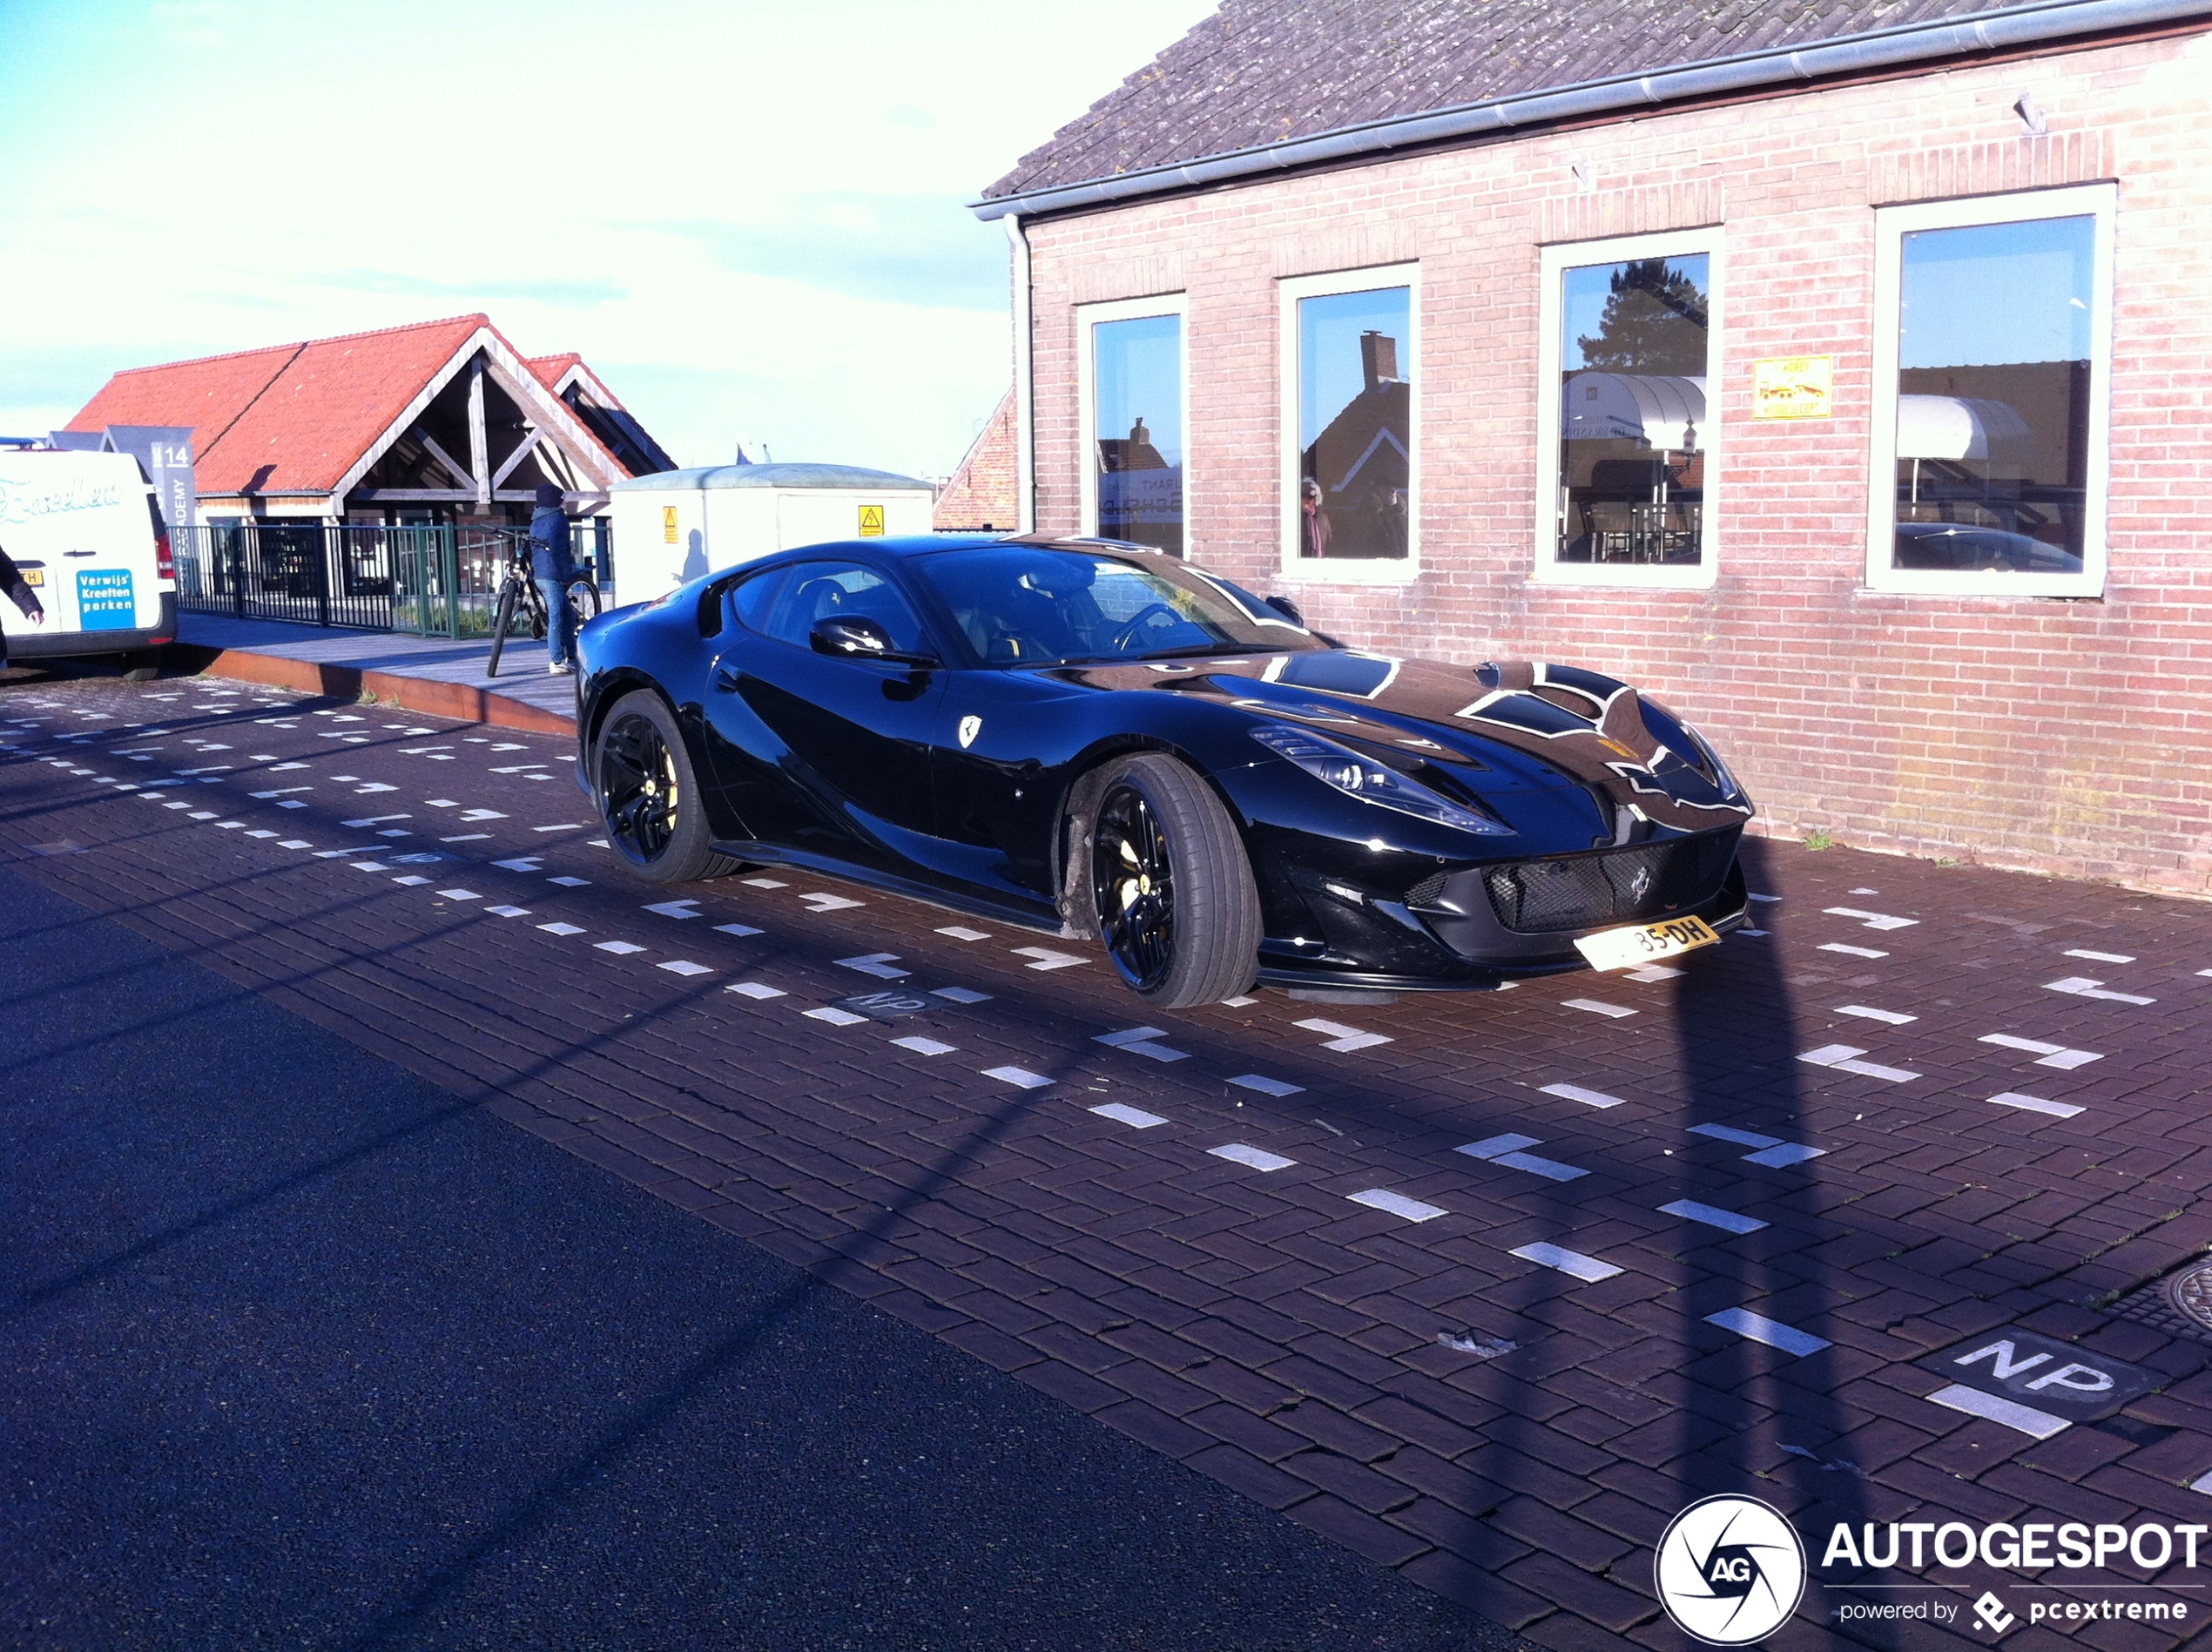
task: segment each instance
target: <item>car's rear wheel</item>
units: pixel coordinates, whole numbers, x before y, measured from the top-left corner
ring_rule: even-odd
[[[1186,765],[1163,754],[1146,753],[1117,760],[1086,792],[1088,799],[1076,843],[1087,859],[1088,914],[1115,968],[1134,993],[1163,1008],[1182,1008],[1212,1003],[1243,992],[1254,980],[1263,925],[1257,887],[1235,825],[1211,788]]]
[[[655,693],[640,690],[624,696],[610,711],[594,744],[590,775],[610,845],[642,877],[660,883],[675,883],[724,875],[739,864],[711,850],[707,820],[689,756],[671,712]]]

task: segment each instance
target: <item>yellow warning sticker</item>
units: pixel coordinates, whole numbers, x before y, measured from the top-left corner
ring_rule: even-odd
[[[885,533],[884,506],[863,504],[859,507],[859,537],[883,536]]]
[[[1754,361],[1754,417],[1760,419],[1830,418],[1833,360],[1829,354],[1787,358],[1762,359]]]
[[[676,506],[664,506],[663,509],[664,529],[664,543],[670,544],[678,543],[678,511]]]

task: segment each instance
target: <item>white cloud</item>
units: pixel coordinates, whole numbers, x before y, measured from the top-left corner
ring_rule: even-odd
[[[10,6],[0,14],[0,51],[11,63],[0,143],[39,164],[14,170],[0,239],[0,433],[39,431],[66,418],[117,368],[484,309],[525,352],[582,351],[682,462],[718,461],[738,429],[762,435],[779,455],[941,473],[954,462],[1008,380],[1004,234],[960,204],[1212,9],[1210,0],[1125,0],[1109,13],[1008,0],[814,0],[814,3],[452,3],[438,1],[156,0],[154,5]]]

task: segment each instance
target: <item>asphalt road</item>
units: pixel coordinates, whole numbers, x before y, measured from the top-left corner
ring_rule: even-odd
[[[927,1336],[0,867],[0,985],[9,1030],[0,1197],[6,1305],[0,1337],[0,1636],[9,1647],[93,1652],[207,1648],[1434,1649],[1506,1646],[1510,1637]]]

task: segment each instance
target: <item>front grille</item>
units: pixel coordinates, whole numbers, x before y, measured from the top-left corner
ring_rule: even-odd
[[[1404,904],[1409,907],[1420,907],[1430,905],[1442,894],[1447,881],[1447,873],[1438,873],[1413,886],[1404,896]]]
[[[1521,933],[1563,931],[1650,919],[1701,903],[1717,893],[1734,856],[1738,831],[1730,830],[1629,848],[1486,868],[1483,883],[1495,914],[1507,929]]]

